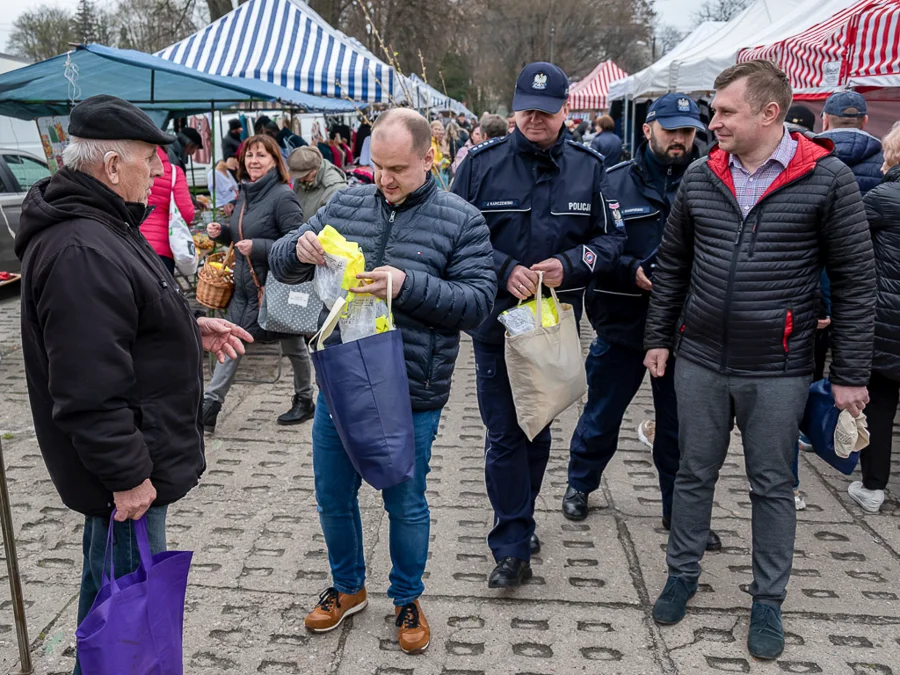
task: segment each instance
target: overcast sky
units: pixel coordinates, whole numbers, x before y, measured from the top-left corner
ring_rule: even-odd
[[[77,0],[33,0],[29,2],[25,0],[0,0],[0,50],[6,51],[6,43],[16,17],[30,7],[46,4],[69,8],[74,11],[78,4]],[[690,15],[703,4],[703,0],[656,0],[656,9],[662,22],[670,24],[682,30],[690,29],[693,25]]]

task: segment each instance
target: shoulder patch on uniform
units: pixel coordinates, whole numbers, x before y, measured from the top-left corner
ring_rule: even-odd
[[[489,148],[497,146],[507,141],[509,135],[506,136],[491,138],[471,148],[468,154],[473,155],[478,154]]]
[[[570,139],[567,139],[566,143],[572,147],[576,148],[593,156],[602,163],[605,161],[603,155],[591,147],[577,142]]]
[[[594,251],[587,246],[583,244],[583,253],[582,260],[585,265],[593,272],[596,264],[597,257]]]

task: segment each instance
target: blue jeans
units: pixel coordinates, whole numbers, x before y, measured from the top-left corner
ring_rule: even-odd
[[[621,424],[627,408],[638,391],[645,376],[644,355],[642,351],[607,342],[597,336],[590,346],[586,367],[589,388],[588,399],[571,440],[568,484],[578,491],[589,493],[599,488],[603,472],[616,452]],[[670,362],[663,377],[651,379],[656,422],[656,429],[652,452],[661,490],[663,518],[670,518],[675,481],[680,459],[678,440],[678,417],[674,383],[674,365]]]
[[[365,585],[366,572],[361,521],[358,503],[358,492],[362,480],[350,461],[331,418],[324,396],[319,394],[312,431],[314,476],[318,513],[328,552],[334,588],[341,593],[352,594],[359,592]],[[390,550],[392,565],[388,594],[396,606],[403,606],[416,600],[425,591],[422,579],[428,556],[430,529],[430,512],[426,498],[426,477],[430,470],[431,447],[438,430],[442,410],[413,413],[416,453],[416,466],[414,478],[381,492],[390,523]]]
[[[485,444],[485,485],[494,514],[494,524],[488,536],[488,544],[496,561],[509,557],[530,561],[530,539],[535,531],[534,511],[536,499],[540,491],[551,448],[551,434],[549,425],[530,442],[518,422],[504,355],[504,345],[477,341],[473,342],[476,366],[477,397],[482,420],[487,429]]]
[[[83,537],[83,571],[76,624],[80,625],[91,608],[102,585],[104,562],[109,524],[109,517],[86,516]],[[113,562],[116,579],[131,573],[141,564],[133,520],[114,524],[113,545]],[[149,541],[152,555],[166,550],[166,536],[165,531],[167,506],[158,506],[147,510],[146,521]],[[81,675],[81,668],[76,657],[75,675]]]

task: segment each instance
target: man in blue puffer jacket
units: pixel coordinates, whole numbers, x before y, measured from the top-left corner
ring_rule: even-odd
[[[881,168],[884,162],[881,141],[865,131],[868,121],[866,100],[861,94],[851,91],[833,93],[826,101],[823,111],[823,132],[818,135],[834,142],[834,152],[853,172],[863,196],[871,189],[879,185],[882,180]]]
[[[403,339],[416,439],[416,467],[413,479],[381,492],[390,521],[392,569],[388,594],[394,601],[400,648],[407,653],[420,653],[429,646],[430,630],[417,600],[424,589],[422,579],[428,555],[430,515],[425,492],[433,439],[437,433],[442,409],[447,402],[459,347],[460,331],[477,328],[490,313],[497,288],[489,230],[481,213],[456,195],[438,189],[431,175],[433,156],[430,126],[423,116],[409,109],[393,109],[381,114],[373,125],[371,147],[376,185],[352,187],[339,192],[302,227],[277,242],[270,255],[271,270],[279,281],[297,283],[312,279],[316,265],[324,264],[323,251],[316,235],[328,224],[362,248],[369,272],[362,276],[374,280],[366,292],[386,300],[388,274],[392,277],[394,319]],[[357,495],[361,479],[353,467],[330,418],[326,402],[320,394],[312,431],[315,491],[333,579],[306,620],[307,630],[316,633],[329,631],[366,606],[364,553]]]

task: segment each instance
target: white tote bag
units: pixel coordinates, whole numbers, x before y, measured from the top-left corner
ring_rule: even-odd
[[[513,336],[507,335],[505,341],[505,359],[518,422],[528,439],[532,440],[560,414],[584,396],[587,390],[585,362],[578,333],[574,311],[571,305],[560,303],[554,289],[549,289],[559,317],[559,324],[549,327],[542,327],[542,275],[541,273],[536,295],[536,330]]]
[[[168,232],[169,242],[177,269],[184,276],[190,278],[196,274],[198,267],[198,258],[195,245],[189,229],[176,204],[175,197],[176,173],[177,169],[173,164],[172,169],[172,186],[170,198]]]

